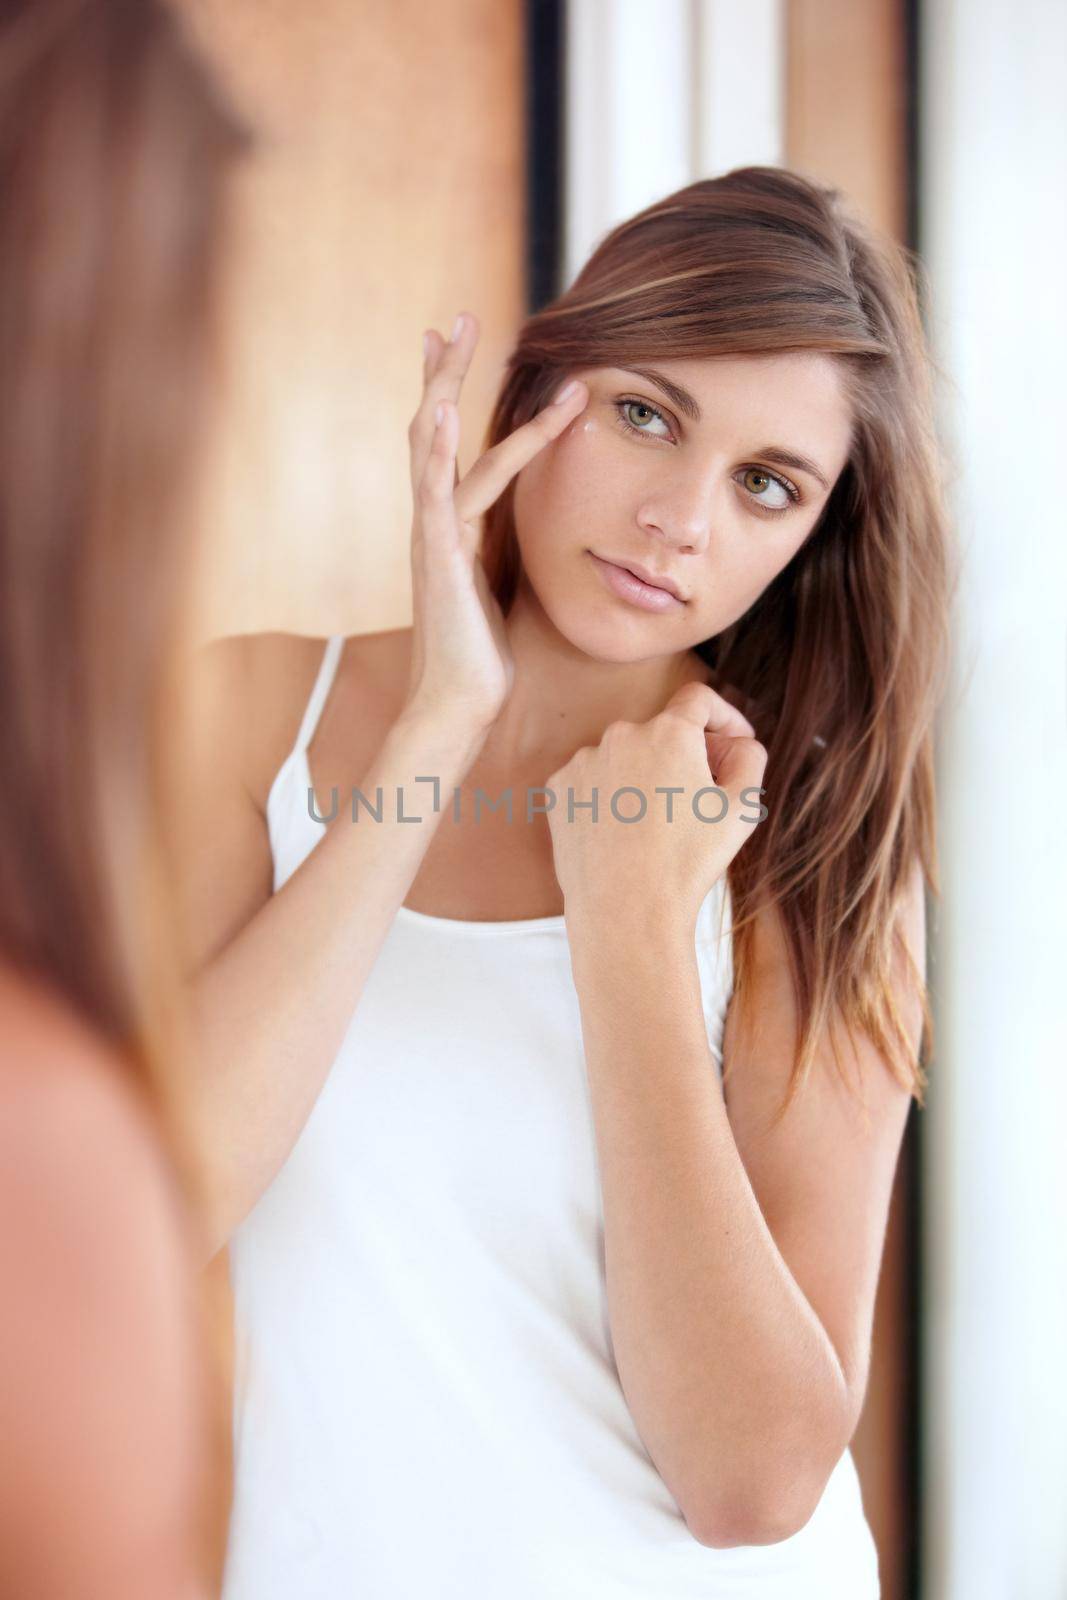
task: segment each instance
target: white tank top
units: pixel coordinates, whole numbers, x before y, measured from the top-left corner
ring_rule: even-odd
[[[223,1600],[777,1600],[873,1600],[879,1594],[875,1553],[850,1452],[842,1457],[813,1516],[797,1535],[776,1545],[717,1550],[697,1543],[642,1443],[626,1405],[613,1357],[604,1281],[603,1223],[580,1021],[563,915],[488,923],[446,919],[401,908],[386,938],[320,1095],[286,1163],[230,1241],[236,1336],[234,1498]],[[267,804],[276,891],[325,835],[309,812],[307,750],[344,643],[331,637],[295,745],[276,775]],[[728,892],[723,878],[702,905],[696,938],[708,1039],[721,1077],[721,1035],[732,981]]]

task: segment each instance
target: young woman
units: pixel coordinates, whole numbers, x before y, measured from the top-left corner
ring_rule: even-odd
[[[177,648],[192,557],[187,506],[197,432],[212,385],[214,280],[227,174],[245,139],[171,15],[153,0],[6,0],[0,11],[0,710],[4,763],[0,815],[0,1593],[9,1597],[192,1600],[216,1590],[226,1531],[226,1482],[209,1455],[230,1433],[223,1347],[213,1347],[220,1307],[197,1290],[196,1167],[181,1133],[174,1069],[178,951],[169,951],[165,853],[157,817],[171,752]]]
[[[190,906],[201,1046],[194,1059],[201,1142],[209,1150],[214,1245],[229,1244],[237,1317],[236,1482],[225,1600],[292,1596],[721,1597],[864,1600],[878,1593],[876,1559],[848,1446],[864,1399],[874,1299],[894,1167],[929,1028],[924,975],[924,879],[935,885],[931,725],[943,678],[951,563],[912,261],[847,217],[837,195],[780,169],[748,168],[680,190],[612,231],[567,292],[522,327],[481,458],[457,481],[457,397],[477,339],[472,315],[426,338],[424,397],[411,427],[414,627],[323,643],[274,635],[218,642],[205,663],[220,708]]]

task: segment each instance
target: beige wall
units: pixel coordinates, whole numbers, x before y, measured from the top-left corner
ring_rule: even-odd
[[[897,0],[786,0],[786,163],[812,177],[840,185],[865,217],[900,238],[905,227],[905,47],[902,4]]]
[[[481,318],[483,333],[462,410],[461,468],[476,454],[523,303],[524,163],[521,0],[454,0],[441,7],[414,0],[306,0],[298,7],[275,0],[181,0],[235,100],[261,134],[261,148],[237,182],[226,288],[225,355],[229,375],[203,477],[206,560],[202,631],[205,636],[278,628],[303,633],[373,631],[410,621],[408,423],[420,396],[423,327],[450,328],[457,309],[471,309]]]

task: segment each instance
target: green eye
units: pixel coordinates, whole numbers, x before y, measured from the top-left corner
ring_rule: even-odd
[[[657,408],[646,402],[640,402],[627,399],[621,399],[615,403],[619,418],[623,426],[638,436],[665,439],[670,437],[670,430],[666,419]],[[663,425],[664,432],[655,430],[649,425],[657,422]]]
[[[746,468],[742,474],[742,481],[746,489],[764,510],[776,512],[784,511],[799,498],[798,494],[786,480],[758,468]],[[777,499],[767,494],[768,489],[779,491],[781,498]]]

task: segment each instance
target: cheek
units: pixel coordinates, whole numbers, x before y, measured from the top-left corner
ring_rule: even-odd
[[[752,538],[752,531],[742,524],[737,538],[719,540],[712,557],[708,577],[708,612],[714,619],[714,631],[719,631],[746,613],[791,561],[802,540],[791,540],[787,543],[762,544]]]
[[[628,453],[621,449],[617,430],[599,417],[583,414],[566,430],[556,445],[558,468],[556,483],[560,492],[559,509],[569,522],[579,517],[587,529],[593,517],[597,524],[616,524],[621,516],[629,521],[647,488],[649,473],[648,463],[637,459],[639,452]]]
[[[550,449],[561,475],[566,474],[569,479],[580,484],[588,475],[594,475],[602,463],[603,449],[603,429],[595,419],[587,415],[581,415],[568,427]]]
[[[540,536],[551,537],[577,525],[587,528],[589,516],[594,510],[603,516],[606,490],[619,481],[607,461],[611,441],[602,425],[591,417],[579,416],[554,443],[546,447],[518,476],[515,493],[515,516],[520,539]]]
[[[577,470],[604,470],[617,436],[601,419],[587,412],[579,416],[564,432],[558,444],[564,448],[569,458],[574,461]]]

